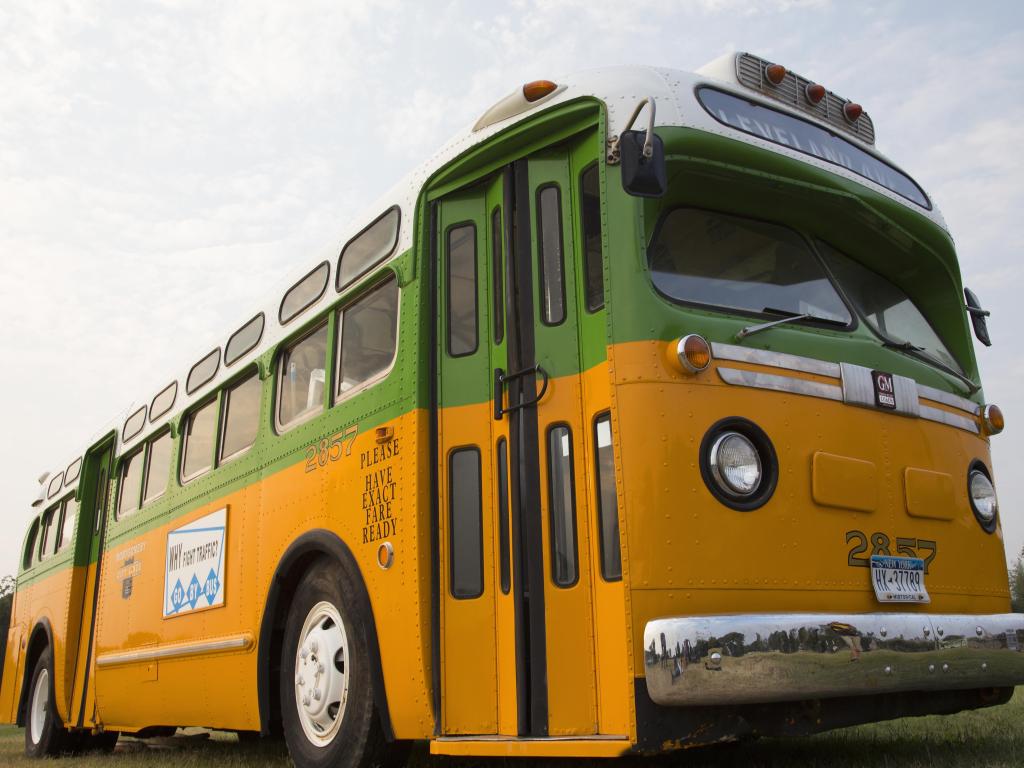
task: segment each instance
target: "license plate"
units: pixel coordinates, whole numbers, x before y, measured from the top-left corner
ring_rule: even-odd
[[[870,567],[872,583],[878,602],[923,603],[930,603],[930,597],[925,586],[924,575],[924,562],[922,558],[872,555],[870,561]]]

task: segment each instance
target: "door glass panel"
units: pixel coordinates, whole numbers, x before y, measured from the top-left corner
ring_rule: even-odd
[[[510,590],[510,547],[509,514],[508,461],[507,452],[507,440],[503,437],[498,440],[497,451],[497,479],[499,528],[500,574],[501,589],[504,594],[508,594]]]
[[[477,348],[477,278],[476,255],[476,228],[472,223],[455,227],[449,230],[447,241],[448,259],[448,353],[454,357],[472,354]]]
[[[554,426],[548,432],[548,443],[549,497],[552,559],[552,579],[556,585],[566,587],[576,583],[578,576],[578,567],[575,525],[575,501],[572,469],[573,465],[571,431],[567,426]]]
[[[599,534],[602,574],[605,581],[616,581],[621,579],[621,561],[616,489],[615,482],[614,457],[611,434],[610,414],[604,414],[595,421],[595,447]]]
[[[475,598],[483,593],[482,521],[480,475],[480,453],[476,447],[454,450],[450,458],[449,495],[449,512],[451,579],[451,594],[457,598]]]
[[[563,273],[561,205],[559,187],[551,185],[542,188],[538,193],[537,219],[539,236],[542,301],[542,321],[548,325],[557,325],[565,319],[564,277]]]
[[[494,340],[495,344],[500,344],[504,337],[504,299],[503,250],[502,246],[503,242],[501,208],[495,208],[492,213],[491,218],[492,250],[492,271]]]
[[[593,312],[604,306],[601,215],[599,191],[599,178],[598,165],[594,164],[584,171],[580,177],[582,233],[587,310]]]

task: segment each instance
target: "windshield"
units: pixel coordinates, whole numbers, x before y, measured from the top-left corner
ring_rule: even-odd
[[[805,240],[793,231],[780,226],[713,212],[678,207],[668,212],[658,226],[648,251],[648,255],[653,283],[660,292],[674,300],[765,314],[809,315],[814,319],[847,325],[852,321],[851,315]]]
[[[903,291],[884,277],[854,261],[826,243],[818,241],[819,249],[847,296],[867,322],[882,338],[897,344],[910,344],[923,354],[958,373],[963,373],[962,369],[938,335],[917,307]]]

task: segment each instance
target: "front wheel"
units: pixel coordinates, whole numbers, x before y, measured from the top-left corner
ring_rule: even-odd
[[[55,708],[54,691],[54,678],[52,652],[48,647],[38,658],[32,675],[29,693],[27,719],[25,734],[25,752],[27,756],[35,758],[58,755],[65,751],[69,745],[68,734]]]
[[[375,707],[368,643],[364,629],[369,622],[354,599],[356,588],[341,567],[322,560],[307,572],[297,588],[287,617],[280,669],[281,711],[288,750],[297,768],[362,768],[383,762],[387,746]]]

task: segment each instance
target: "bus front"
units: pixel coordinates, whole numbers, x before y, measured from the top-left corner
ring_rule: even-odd
[[[874,150],[874,127],[860,108],[800,76],[746,53],[673,83],[681,125],[658,125],[665,161],[665,190],[659,197],[633,197],[635,231],[611,233],[613,254],[632,247],[633,259],[612,258],[611,349],[623,508],[625,577],[629,586],[639,744],[650,749],[760,733],[802,733],[901,715],[949,712],[1005,701],[1024,676],[1024,616],[1010,614],[1005,557],[989,447],[990,436],[1002,430],[1002,415],[983,398],[954,245],[930,199],[914,180]]]

